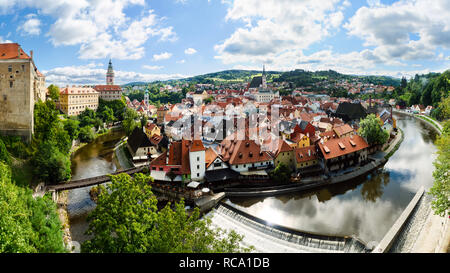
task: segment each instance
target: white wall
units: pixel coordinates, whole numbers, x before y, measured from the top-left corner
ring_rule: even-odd
[[[190,152],[189,155],[190,162],[191,176],[191,180],[196,181],[200,181],[204,179],[206,165],[205,167],[205,151],[198,151],[196,152]]]

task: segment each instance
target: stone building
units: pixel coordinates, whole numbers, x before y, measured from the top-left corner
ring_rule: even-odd
[[[30,140],[34,131],[34,107],[35,103],[38,99],[45,100],[45,77],[37,69],[33,59],[33,54],[32,50],[28,56],[18,43],[5,43],[0,45],[0,133],[6,135],[14,135],[23,137],[26,140]]]
[[[99,93],[89,86],[67,86],[61,89],[60,94],[60,98],[58,106],[61,111],[69,116],[73,116],[78,115],[82,112],[87,108],[96,111],[98,107],[99,99]]]

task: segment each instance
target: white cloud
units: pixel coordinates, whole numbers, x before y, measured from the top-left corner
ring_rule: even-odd
[[[239,63],[277,63],[280,56],[287,53],[291,55],[293,51],[298,52],[332,34],[341,24],[344,18],[342,11],[342,0],[329,0],[319,1],[307,0],[303,1],[287,0],[268,0],[263,3],[258,0],[236,0],[223,2],[229,5],[225,20],[242,21],[246,27],[239,27],[230,37],[215,46],[218,55],[214,57],[226,64]]]
[[[439,47],[450,49],[450,2],[447,0],[436,0],[430,5],[430,1],[424,0],[409,1],[401,0],[389,5],[384,5],[377,1],[368,1],[370,7],[361,7],[344,27],[347,29],[349,34],[356,36],[364,40],[364,46],[368,46],[375,47],[373,53],[384,61],[393,59],[400,60],[430,60],[436,57],[436,49]]]
[[[172,54],[173,53],[164,52],[159,54],[154,54],[153,56],[153,60],[156,61],[164,60],[167,59],[171,58]]]
[[[198,52],[193,48],[189,48],[185,50],[184,53],[188,55],[192,55]]]
[[[28,14],[26,17],[25,15],[26,21],[17,28],[18,33],[19,32],[23,32],[22,35],[39,35],[41,32],[41,28],[40,30],[41,25],[41,21],[39,20],[35,14]]]
[[[183,60],[176,61],[178,62],[176,63],[182,64],[186,63],[185,62],[184,58]]]
[[[153,10],[147,10],[145,0],[81,0],[77,1],[57,0],[42,0],[38,1],[24,0],[9,0],[2,5],[4,0],[0,0],[0,12],[6,13],[17,12],[17,9],[34,8],[40,16],[48,16],[54,19],[46,35],[54,46],[80,45],[79,55],[80,59],[96,59],[110,57],[117,59],[139,59],[145,56],[144,44],[152,37],[158,38],[158,41],[175,41],[177,37],[172,26],[164,26],[164,19],[156,15]],[[143,11],[139,14],[129,18],[124,11],[131,6],[140,6]],[[37,33],[35,24],[35,26],[33,34]]]
[[[86,65],[76,66],[57,67],[50,70],[41,71],[46,77],[46,84],[56,84],[60,86],[71,85],[87,85],[104,84],[106,80],[106,69],[98,68],[99,64],[91,63]],[[149,82],[159,80],[177,79],[182,78],[189,77],[189,75],[177,74],[150,74],[127,71],[115,70],[115,82],[119,84],[123,84],[136,81],[140,81]]]
[[[165,67],[161,66],[156,66],[144,65],[142,66],[144,69],[153,70],[159,70]]]

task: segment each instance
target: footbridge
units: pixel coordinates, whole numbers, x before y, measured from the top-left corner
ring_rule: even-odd
[[[44,186],[44,192],[57,192],[67,190],[71,190],[73,189],[86,187],[100,184],[105,183],[110,181],[110,175],[116,175],[124,173],[131,175],[137,173],[142,172],[145,167],[141,166],[142,167],[136,167],[116,172],[111,174],[94,177],[84,179],[62,182],[56,185],[50,185]]]

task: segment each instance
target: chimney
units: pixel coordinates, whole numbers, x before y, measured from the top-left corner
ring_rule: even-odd
[[[31,49],[30,54],[31,59],[33,59],[33,49],[32,51]]]

